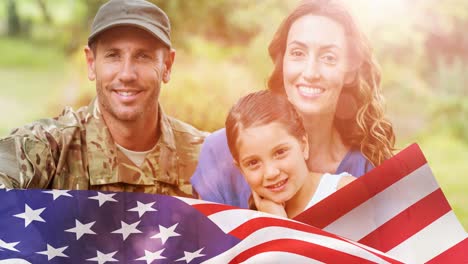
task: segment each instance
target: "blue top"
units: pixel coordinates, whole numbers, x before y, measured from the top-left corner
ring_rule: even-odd
[[[228,147],[225,129],[224,128],[214,132],[206,138],[201,150],[199,158],[198,165],[194,174],[191,178],[191,182],[195,190],[203,200],[226,204],[243,208],[248,208],[248,199],[251,192],[248,184],[241,173],[233,163],[233,159]],[[372,164],[365,158],[359,150],[350,150],[339,165],[335,174],[346,172],[356,177],[363,175],[368,171],[374,168]]]

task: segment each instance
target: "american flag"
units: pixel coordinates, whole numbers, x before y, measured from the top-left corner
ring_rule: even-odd
[[[288,261],[295,263],[321,263],[317,261],[356,263],[400,263],[381,253],[302,223],[275,217],[259,212],[175,197],[134,193],[110,193],[89,191],[37,190],[0,190],[0,263],[97,263],[101,264],[114,262],[129,263],[273,263]],[[204,203],[204,207],[227,212],[228,219],[208,217],[196,207]]]
[[[421,150],[417,144],[413,144],[370,172],[325,199],[294,219],[358,242],[387,253],[406,263],[468,263],[468,235],[456,217],[435,178]]]
[[[11,263],[148,263],[349,263],[402,263],[389,255],[397,256],[398,252],[383,253],[377,250],[380,244],[353,238],[347,233],[342,234],[345,238],[327,232],[328,226],[321,220],[323,230],[306,223],[313,220],[306,217],[298,220],[303,222],[276,217],[259,212],[248,210],[191,199],[136,193],[111,193],[90,191],[40,190],[0,190],[0,264]],[[348,200],[366,201],[361,196],[361,188],[357,194],[347,187],[326,199],[332,201],[343,193],[348,193]],[[318,219],[338,219],[337,215],[347,215],[334,203],[333,206],[339,209],[324,211],[327,215]],[[357,226],[351,221],[342,230],[353,230],[370,222],[360,222]],[[325,201],[307,211],[315,215],[324,205]],[[451,232],[438,237],[439,242],[452,236]],[[462,244],[458,252],[460,261],[466,246]],[[405,150],[393,159],[412,158],[407,156],[401,157]],[[433,245],[422,240],[420,247]],[[420,222],[420,215],[415,215],[413,221]],[[352,240],[359,240],[371,246],[366,246]],[[337,233],[341,230],[328,230]],[[390,241],[395,239],[389,235]],[[359,208],[359,202],[354,207]],[[444,263],[457,263],[450,261]]]
[[[299,222],[274,217],[263,213],[215,204],[203,203],[213,209],[226,211],[233,219],[211,219],[195,208],[200,201],[167,196],[132,193],[110,193],[90,191],[28,190],[0,190],[0,263],[97,263],[101,264],[114,262],[129,263],[273,263],[288,261],[295,263],[321,263],[316,260],[338,263],[344,261],[348,263],[398,263],[382,253]],[[230,227],[237,226],[234,230],[227,232]],[[222,225],[217,225],[216,221],[221,221]]]

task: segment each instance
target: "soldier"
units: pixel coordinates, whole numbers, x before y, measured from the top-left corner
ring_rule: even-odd
[[[94,19],[85,52],[88,69],[88,78],[96,83],[97,96],[89,105],[74,111],[67,107],[59,117],[51,119],[43,119],[15,130],[7,137],[0,140],[0,186],[7,188],[41,188],[116,191],[134,191],[182,196],[192,196],[192,189],[189,179],[195,168],[200,147],[206,134],[185,123],[164,114],[158,100],[162,82],[167,83],[170,79],[171,69],[176,51],[171,47],[169,19],[163,11],[153,4],[143,0],[112,0],[100,7]]]

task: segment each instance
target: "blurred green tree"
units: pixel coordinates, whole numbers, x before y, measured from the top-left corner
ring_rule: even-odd
[[[51,25],[53,21],[47,5],[45,1],[46,0],[36,0],[38,5],[39,6],[45,22],[46,24]]]
[[[7,32],[8,36],[12,37],[17,36],[20,34],[20,19],[18,13],[16,2],[15,0],[8,0],[6,3],[7,9],[8,21],[7,28],[8,26]]]

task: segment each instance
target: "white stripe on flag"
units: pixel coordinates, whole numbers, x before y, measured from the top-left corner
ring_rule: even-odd
[[[208,218],[221,228],[222,232],[228,233],[245,223],[249,220],[256,218],[263,217],[285,219],[274,215],[263,213],[263,212],[244,209],[231,209],[225,210],[220,212],[209,215]]]
[[[376,229],[380,226],[418,201],[439,188],[438,184],[433,177],[427,177],[432,174],[428,165],[426,164],[406,176],[397,182],[391,185],[384,190],[365,202],[361,204],[324,228],[324,230],[350,239],[358,241]]]
[[[25,260],[21,259],[14,258],[16,259],[10,259],[0,260],[0,264],[30,264],[32,263]]]
[[[446,214],[435,221],[388,252],[387,253],[394,256],[398,256],[401,260],[407,263],[423,263],[428,261],[460,242],[468,236],[464,229],[459,222],[452,210],[451,211]],[[433,242],[437,240],[437,244]],[[418,252],[418,254],[414,254],[414,252]]]
[[[325,264],[325,263],[317,260],[311,259],[307,257],[300,255],[292,253],[286,252],[266,252],[264,253],[257,254],[241,263],[243,264],[247,264],[270,263],[284,263],[281,261],[287,261],[292,264],[295,264],[299,263],[304,264]]]
[[[215,204],[217,203],[202,200],[190,198],[175,196],[173,197],[176,198],[188,204],[194,206],[192,205],[203,204]]]
[[[344,239],[350,243],[358,246],[376,254],[379,254],[391,257],[393,259],[402,262],[402,259],[398,256],[393,255],[387,252],[383,252],[371,247],[364,244],[360,244],[360,243],[350,239],[342,238]]]
[[[355,256],[377,263],[388,263],[387,261],[369,252],[364,249],[346,241],[326,236],[304,232],[288,228],[280,227],[267,227],[256,231],[245,238],[235,246],[223,253],[205,262],[206,263],[227,263],[229,262],[238,255],[246,250],[263,243],[279,239],[291,239],[303,241],[332,249],[336,251],[340,251]],[[388,254],[380,253],[385,256],[391,256]]]

